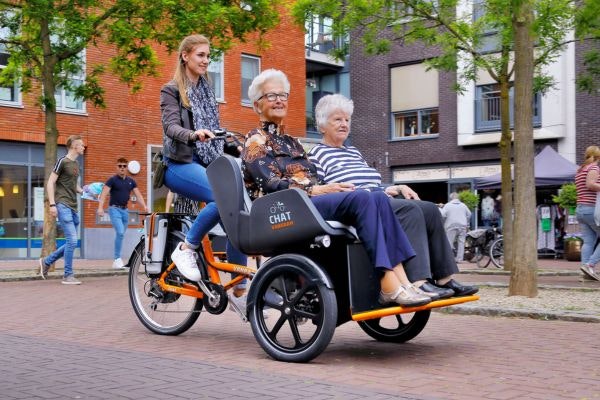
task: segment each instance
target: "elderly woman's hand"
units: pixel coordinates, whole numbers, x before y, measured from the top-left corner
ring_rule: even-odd
[[[396,185],[390,186],[385,188],[385,193],[392,197],[396,196],[400,194],[406,199],[411,199],[420,200],[418,194],[406,185]]]
[[[313,196],[330,193],[342,192],[346,192],[353,191],[355,188],[353,184],[349,183],[331,183],[323,185],[317,185],[313,186],[311,195]]]

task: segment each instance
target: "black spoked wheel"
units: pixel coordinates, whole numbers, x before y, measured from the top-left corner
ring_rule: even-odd
[[[401,314],[358,322],[359,325],[363,331],[376,340],[386,342],[403,343],[412,339],[418,335],[423,330],[427,323],[432,310],[423,310],[413,313]]]
[[[145,266],[142,262],[142,256],[146,250],[143,239],[135,249],[130,262],[129,281],[129,291],[131,303],[136,314],[144,326],[154,333],[165,335],[177,335],[186,331],[196,322],[202,309],[202,299],[162,291],[156,282],[157,274],[147,274]],[[171,263],[170,255],[181,238],[172,233],[168,236],[165,252],[166,262]],[[177,269],[173,269],[166,278],[167,283],[178,286],[189,283],[179,273]]]
[[[491,258],[493,265],[497,268],[503,268],[504,264],[503,242],[503,238],[498,238],[491,244],[490,249]]]
[[[277,360],[289,362],[307,362],[319,355],[328,345],[333,335],[337,319],[337,306],[335,293],[321,281],[312,277],[319,275],[307,272],[315,268],[314,264],[306,263],[298,259],[287,259],[277,263],[262,267],[262,273],[257,274],[252,284],[256,291],[251,290],[252,299],[249,299],[249,318],[254,336],[266,353]]]

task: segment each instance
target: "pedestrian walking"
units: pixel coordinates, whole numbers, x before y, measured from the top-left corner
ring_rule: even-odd
[[[116,234],[114,244],[113,262],[112,267],[115,269],[124,269],[125,265],[121,257],[122,246],[124,235],[128,225],[129,217],[128,205],[131,193],[133,192],[145,212],[150,212],[139,189],[135,180],[127,175],[128,160],[120,157],[117,161],[117,173],[108,179],[104,185],[100,195],[97,213],[100,217],[104,216],[104,204],[106,197],[110,194],[108,213],[113,227]]]
[[[597,146],[588,146],[585,152],[584,161],[577,171],[575,177],[575,181],[577,197],[576,217],[580,225],[582,235],[583,243],[581,251],[581,260],[582,264],[580,268],[584,275],[596,280],[600,280],[600,276],[595,270],[595,266],[600,260],[600,246],[597,244],[600,237],[600,227],[595,223],[594,215],[597,193],[600,192],[600,168],[598,164],[600,160],[600,148]]]
[[[456,249],[456,261],[460,263],[464,260],[464,248],[469,220],[471,216],[471,212],[465,204],[461,202],[456,192],[452,192],[450,195],[450,201],[443,206],[442,211],[442,215],[444,218],[444,227],[446,231],[446,234],[451,246]],[[455,241],[457,242],[456,247],[454,246]]]
[[[57,218],[65,236],[65,243],[47,257],[39,259],[40,276],[45,280],[50,266],[64,256],[64,272],[62,284],[71,285],[78,285],[82,283],[75,278],[73,268],[73,255],[78,242],[77,231],[80,221],[77,209],[77,194],[84,192],[78,183],[79,173],[79,165],[76,159],[85,152],[85,145],[80,135],[73,135],[68,137],[66,144],[68,151],[66,155],[58,159],[48,179],[46,187],[49,204],[49,213],[52,218]]]

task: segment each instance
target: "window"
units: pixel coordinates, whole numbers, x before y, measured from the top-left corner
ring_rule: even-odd
[[[17,80],[13,80],[13,82],[6,82],[0,86],[0,102],[13,103],[19,103],[19,90]],[[0,43],[0,70],[4,69],[8,65],[8,61],[10,56],[4,45]]]
[[[10,72],[9,74],[0,85],[0,103],[9,104],[20,104],[20,98],[19,81],[16,79],[11,79]],[[2,11],[3,22],[3,26],[0,27],[0,37],[7,39],[11,38],[16,33],[8,26],[15,22],[14,20],[19,18],[19,14],[7,9]],[[0,43],[0,72],[8,66],[10,56],[10,52],[6,45]]]
[[[438,129],[439,123],[437,109],[429,109],[425,110],[421,110],[405,112],[394,113],[394,138],[435,134],[439,133]]]
[[[397,139],[411,137],[433,137],[439,135],[439,124],[438,105],[439,101],[438,90],[438,72],[432,69],[428,71],[423,63],[391,68],[391,91],[392,139]]]
[[[248,90],[254,78],[259,74],[260,68],[260,58],[252,56],[246,55],[242,55],[241,62],[241,94],[242,104],[248,105],[252,104],[248,96]]]
[[[85,50],[79,55],[79,66],[75,72],[69,73],[67,77],[68,85],[58,85],[55,91],[56,110],[66,112],[77,112],[75,113],[85,112],[85,103],[82,98],[76,96],[75,93],[76,88],[84,84],[85,76],[85,69],[86,65],[85,58]]]
[[[499,32],[497,28],[490,26],[485,26],[482,34],[479,38],[479,44],[477,50],[482,53],[491,53],[500,51],[501,45]],[[486,12],[486,0],[473,0],[473,23],[484,17]]]
[[[221,59],[212,58],[208,68],[208,72],[209,78],[212,87],[215,93],[215,96],[218,101],[224,101],[224,85],[223,64],[223,60]]]
[[[475,110],[475,130],[479,132],[492,131],[499,131],[501,128],[500,95],[499,84],[487,84],[476,87]],[[541,97],[540,93],[536,93],[534,97],[533,112],[533,126],[537,127],[541,126]],[[513,89],[511,88],[509,94],[510,124],[513,128]]]

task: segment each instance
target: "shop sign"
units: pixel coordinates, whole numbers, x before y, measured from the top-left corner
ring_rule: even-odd
[[[394,182],[410,182],[427,181],[431,181],[448,180],[450,177],[450,172],[449,168],[433,168],[431,169],[410,170],[394,171],[393,174],[393,178]]]

